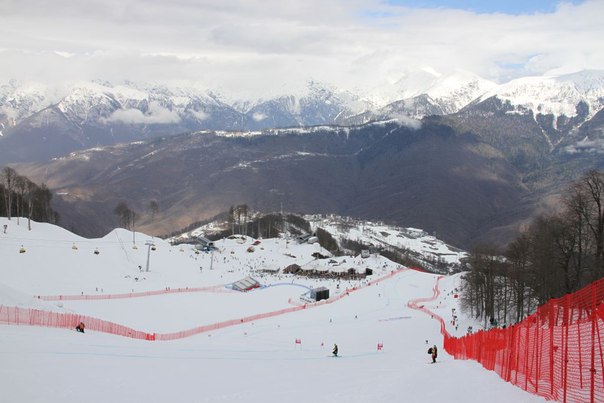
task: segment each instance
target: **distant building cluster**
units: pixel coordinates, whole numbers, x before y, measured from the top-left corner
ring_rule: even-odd
[[[363,279],[373,274],[373,270],[368,268],[359,268],[344,266],[344,262],[339,263],[332,259],[327,266],[321,265],[310,265],[300,266],[295,263],[284,268],[283,273],[313,278],[333,278],[346,280],[359,279]]]

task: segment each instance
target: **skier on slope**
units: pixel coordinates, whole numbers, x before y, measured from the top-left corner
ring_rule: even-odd
[[[81,322],[75,327],[77,328],[75,328],[77,332],[85,333],[84,332],[85,326],[83,322]]]
[[[334,344],[333,350],[332,352],[334,357],[337,357],[338,355],[338,348],[337,344]]]
[[[435,345],[431,348],[432,352],[431,350],[432,363],[436,363],[437,353],[437,346]]]

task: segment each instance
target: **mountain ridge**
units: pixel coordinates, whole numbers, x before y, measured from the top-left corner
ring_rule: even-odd
[[[468,72],[460,71],[444,75],[429,69],[406,74],[398,81],[386,87],[378,88],[363,93],[340,89],[330,84],[308,81],[306,89],[272,98],[252,100],[231,100],[195,83],[188,85],[148,84],[126,81],[115,85],[102,81],[76,82],[65,88],[33,83],[20,84],[13,81],[0,87],[0,164],[50,159],[81,149],[200,130],[246,131],[282,127],[305,127],[319,125],[360,125],[371,121],[393,119],[420,119],[432,115],[449,116],[495,99],[511,106],[504,113],[530,115],[540,124],[553,149],[560,137],[592,118],[604,105],[604,71],[585,71],[568,75],[521,78],[499,85]],[[56,107],[62,114],[47,114]],[[59,146],[50,144],[56,136]]]

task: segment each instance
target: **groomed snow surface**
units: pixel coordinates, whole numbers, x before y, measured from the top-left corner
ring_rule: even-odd
[[[365,280],[339,281],[260,272],[263,268],[280,269],[292,263],[309,264],[320,247],[278,239],[261,240],[252,253],[247,251],[253,240],[220,240],[214,254],[196,254],[191,245],[175,246],[154,238],[155,252],[143,244],[152,238],[140,233],[135,234],[137,249],[133,249],[133,233],[119,229],[100,239],[86,240],[50,224],[34,223],[28,232],[26,220],[0,218],[0,305],[74,312],[115,322],[148,332],[171,332],[288,307],[299,302],[307,287],[326,286],[333,297],[353,286],[363,288],[333,303],[169,342],[137,340],[91,331],[82,334],[69,329],[0,325],[0,389],[3,402],[288,402],[530,402],[545,401],[505,382],[473,361],[457,361],[444,352],[438,322],[423,313],[406,308],[409,300],[431,295],[437,276],[408,269],[376,285],[361,287],[367,282],[397,270],[396,264],[375,255],[367,259],[340,257],[350,267],[374,269],[374,274]],[[180,293],[110,300],[48,302],[31,296],[112,294],[227,284],[250,275],[269,286],[242,294],[222,288],[212,292]],[[459,313],[454,289],[459,286],[459,277],[453,276],[440,280],[441,299],[425,304],[450,323],[453,308]],[[432,364],[426,349],[435,343],[439,348],[438,364]],[[462,335],[471,321],[461,316],[458,330],[453,333]],[[340,358],[330,357],[333,344],[338,343]],[[150,254],[150,272],[145,272],[148,250]],[[6,235],[1,231],[4,224],[8,225]]]

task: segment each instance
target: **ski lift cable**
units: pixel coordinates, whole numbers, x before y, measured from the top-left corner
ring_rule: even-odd
[[[27,241],[42,241],[50,243],[67,243],[71,244],[76,243],[76,244],[83,243],[88,243],[93,242],[96,244],[111,244],[120,245],[123,243],[119,241],[103,241],[102,238],[94,239],[83,238],[79,240],[74,241],[73,239],[69,240],[57,239],[33,238],[23,237],[12,237],[8,236],[6,237],[2,237],[2,239],[14,240]]]
[[[31,247],[42,248],[57,248],[66,247],[73,248],[74,243],[66,244],[68,243],[54,244],[48,244],[46,241],[42,242],[36,242],[40,240],[26,241],[28,240],[20,240],[15,242],[2,242],[2,246],[6,246],[10,247],[14,246],[27,245]],[[121,245],[111,244],[105,244],[98,242],[90,242],[88,243],[75,243],[75,245],[78,249],[82,249],[98,247],[109,248],[107,249],[121,248]]]
[[[135,263],[134,262],[131,258],[125,246],[124,247],[124,243],[117,232],[115,234],[119,242],[120,247],[124,252],[126,256],[127,261],[131,263]]]

